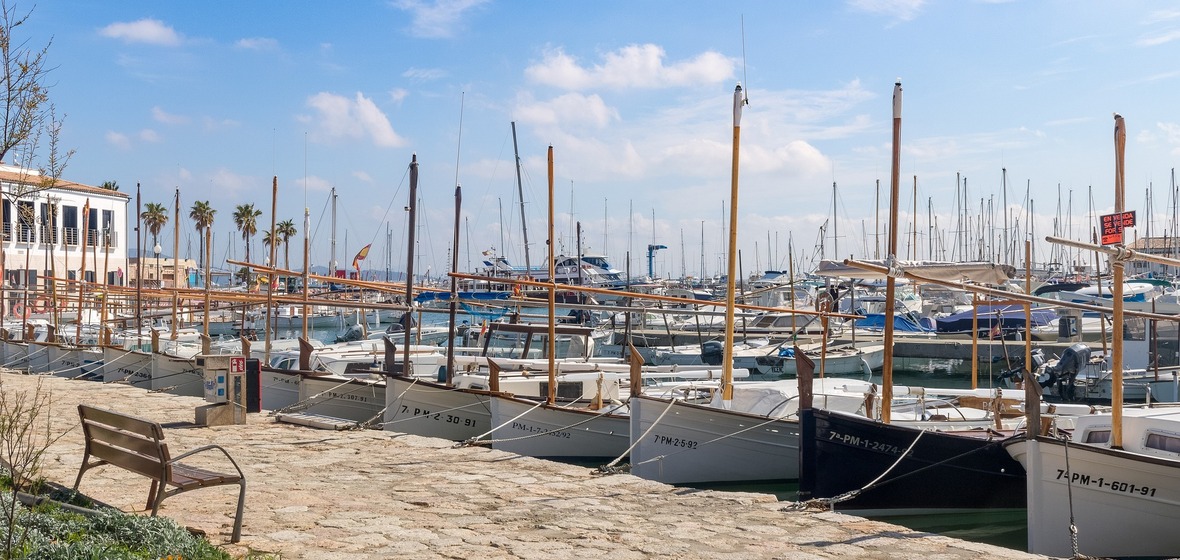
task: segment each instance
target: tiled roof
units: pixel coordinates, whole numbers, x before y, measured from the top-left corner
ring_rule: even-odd
[[[119,197],[129,200],[130,194],[65,180],[59,178],[52,188],[99,195]],[[0,169],[0,181],[36,185],[41,178],[39,174],[15,171],[12,167],[6,166]]]

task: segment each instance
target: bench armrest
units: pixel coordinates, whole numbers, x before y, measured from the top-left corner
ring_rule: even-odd
[[[244,479],[244,474],[236,462],[224,448],[219,445],[213,444],[209,444],[183,453],[172,458],[169,462],[171,464],[177,463],[182,459],[186,457],[192,456],[198,453],[211,450],[218,450],[226,457],[236,470],[239,476]]]

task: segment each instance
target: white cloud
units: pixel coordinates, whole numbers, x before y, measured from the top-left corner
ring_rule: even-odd
[[[1172,42],[1180,39],[1180,30],[1173,30],[1148,37],[1144,37],[1136,42],[1136,46],[1147,47],[1156,46]]]
[[[237,192],[253,188],[257,186],[257,180],[251,177],[238,174],[226,168],[219,168],[210,175],[210,183],[214,191],[218,194],[225,194],[225,191],[233,192]]]
[[[434,68],[427,69],[423,68],[411,68],[402,73],[402,77],[409,79],[415,82],[424,82],[437,80],[446,77],[447,73],[445,70]]]
[[[389,92],[390,100],[395,103],[399,104],[409,95],[408,91],[402,88],[395,88]]]
[[[207,131],[215,131],[238,127],[240,124],[238,121],[230,119],[221,119],[219,120],[212,117],[203,117],[202,122],[203,128]]]
[[[1147,24],[1151,24],[1180,19],[1180,10],[1158,10],[1160,11],[1151,12],[1147,17],[1144,23]]]
[[[158,20],[149,18],[145,18],[132,22],[121,22],[113,23],[103,28],[98,32],[103,36],[121,40],[127,43],[141,43],[165,46],[178,46],[183,39],[173,28]]]
[[[470,11],[486,3],[488,0],[436,0],[429,2],[418,0],[398,0],[392,3],[396,7],[411,14],[413,20],[408,30],[411,35],[424,38],[449,38],[454,36],[461,27],[463,17]]]
[[[613,89],[646,88],[657,88],[719,83],[731,79],[734,74],[734,61],[714,51],[704,52],[691,59],[669,64],[665,62],[666,53],[662,47],[652,44],[627,46],[602,56],[603,60],[600,64],[583,67],[576,58],[559,49],[547,52],[541,62],[530,66],[525,71],[526,77],[534,82],[570,90],[579,90],[599,87]]]
[[[395,132],[386,115],[369,99],[359,92],[354,99],[331,93],[324,92],[311,96],[307,101],[307,105],[316,111],[317,115],[309,119],[318,124],[320,137],[329,140],[341,138],[366,138],[379,147],[396,147],[404,145],[405,141]]]
[[[897,20],[906,21],[914,19],[924,6],[926,0],[849,0],[848,5],[855,10],[886,16]]]
[[[158,143],[162,141],[162,139],[157,132],[151,129],[142,129],[138,134],[139,139],[145,142],[152,143]]]
[[[367,173],[363,171],[355,171],[351,173],[353,177],[363,182],[368,183],[372,183],[373,181],[372,177]]]
[[[152,117],[155,121],[166,124],[179,125],[187,124],[191,121],[187,116],[171,114],[167,112],[158,106],[151,108]]]
[[[107,142],[121,149],[130,149],[131,145],[130,140],[125,134],[113,131],[108,131],[105,136]]]
[[[256,38],[245,38],[238,40],[235,44],[236,47],[249,50],[266,51],[279,50],[279,44],[277,40],[272,38],[254,37]]]
[[[316,176],[310,176],[296,180],[296,185],[309,191],[320,192],[326,192],[330,190],[332,186],[332,183],[326,179]]]
[[[609,122],[619,120],[619,113],[607,105],[597,94],[588,96],[576,93],[568,93],[548,101],[538,102],[526,97],[522,100],[514,112],[520,122],[537,126],[576,125],[587,125],[597,128],[604,128]]]

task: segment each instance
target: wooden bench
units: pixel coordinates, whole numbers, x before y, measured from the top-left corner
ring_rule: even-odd
[[[108,464],[117,466],[152,479],[146,508],[155,516],[161,503],[165,498],[190,490],[237,483],[240,488],[231,542],[238,542],[240,538],[246,487],[244,474],[230,455],[219,445],[206,445],[174,457],[170,455],[162,427],[159,423],[112,411],[81,404],[78,407],[85,440],[85,456],[73,488],[77,490],[83,475],[90,468]],[[221,451],[237,472],[233,474],[226,474],[186,465],[178,461],[209,449]]]

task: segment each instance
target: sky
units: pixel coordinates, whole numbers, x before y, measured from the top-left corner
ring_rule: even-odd
[[[908,0],[781,2],[402,0],[329,3],[286,0],[175,2],[82,1],[7,2],[30,19],[14,35],[34,48],[48,45],[52,102],[64,119],[61,146],[75,150],[63,178],[95,186],[110,180],[142,201],[170,205],[176,188],[181,197],[180,256],[196,258],[199,243],[187,209],[199,199],[215,207],[215,260],[246,257],[231,215],[240,203],[262,210],[258,230],[270,228],[272,177],[278,180],[277,220],[293,220],[300,232],[291,242],[290,268],[301,269],[303,236],[310,231],[311,265],[327,266],[333,257],[346,270],[361,247],[372,242],[365,273],[406,269],[410,157],[420,161],[416,272],[438,276],[450,268],[457,184],[462,190],[458,269],[473,272],[490,253],[525,262],[512,129],[515,122],[530,259],[537,266],[547,253],[548,208],[554,208],[554,252],[575,252],[578,222],[583,252],[608,254],[617,268],[645,274],[647,244],[664,245],[652,262],[659,277],[712,276],[724,271],[731,204],[734,87],[741,81],[749,99],[740,124],[737,220],[741,272],[814,266],[819,257],[884,257],[891,185],[892,91],[897,79],[904,87],[899,167],[899,257],[1020,261],[1019,240],[1035,235],[1035,262],[1077,260],[1039,241],[1047,234],[1087,240],[1094,215],[1114,211],[1114,112],[1127,119],[1126,208],[1138,212],[1132,237],[1173,231],[1173,168],[1180,159],[1180,5],[1165,2]],[[264,261],[261,233],[253,241],[252,261]],[[553,146],[552,204],[546,158]],[[170,252],[174,223],[161,234]],[[331,189],[336,195],[333,234]]]

